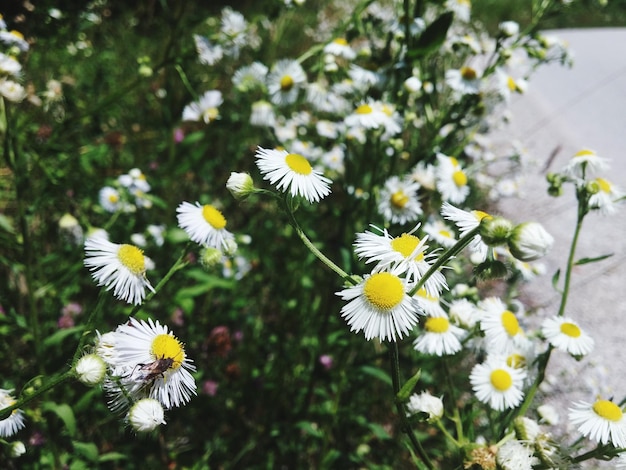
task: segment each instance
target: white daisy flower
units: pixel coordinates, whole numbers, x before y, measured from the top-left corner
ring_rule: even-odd
[[[219,62],[223,58],[224,52],[222,46],[212,43],[205,37],[196,34],[193,36],[197,54],[198,52],[198,59],[201,64],[212,66]]]
[[[441,306],[440,301],[440,297],[437,295],[430,295],[424,286],[415,293],[414,297],[427,316],[436,317],[447,317],[445,310]]]
[[[394,341],[408,335],[422,313],[414,299],[408,296],[406,283],[397,275],[389,272],[382,272],[368,275],[357,285],[349,287],[337,293],[342,299],[349,302],[341,310],[341,316],[345,318],[352,331],[357,332],[363,330],[367,341],[375,337],[383,341],[387,340]]]
[[[591,182],[597,185],[597,192],[589,197],[589,206],[590,208],[599,210],[602,215],[609,215],[615,213],[617,209],[617,202],[624,197],[624,192],[615,186],[610,182],[607,179],[598,177]]]
[[[21,64],[17,60],[10,56],[0,52],[0,74],[7,75],[14,77],[18,77],[22,69]]]
[[[602,399],[598,399],[593,404],[586,402],[579,402],[569,409],[569,418],[572,423],[578,427],[578,431],[585,437],[589,438],[604,445],[609,443],[618,448],[626,448],[626,421],[622,409],[616,404],[611,401]]]
[[[558,412],[554,406],[548,404],[544,404],[537,407],[537,412],[542,421],[549,425],[556,425],[560,422],[560,417]]]
[[[0,31],[0,42],[9,46],[16,46],[20,51],[24,52],[29,49],[29,44],[24,38],[23,34],[15,30],[9,31]]]
[[[470,381],[474,392],[479,401],[488,405],[492,408],[498,411],[517,407],[522,401],[524,394],[522,390],[523,383],[527,373],[521,369],[516,369],[509,366],[502,360],[489,356],[485,363],[475,365],[470,375]]]
[[[183,202],[176,208],[177,214],[178,224],[189,236],[192,241],[202,245],[218,249],[226,249],[228,241],[234,239],[233,234],[226,230],[227,221],[222,212],[212,205],[207,204],[201,205],[198,201],[194,205],[188,202]]]
[[[184,405],[196,394],[196,383],[190,372],[196,370],[191,361],[186,355],[183,344],[179,341],[167,327],[150,319],[146,322],[130,318],[128,322],[119,326],[115,331],[115,345],[117,356],[117,366],[131,373],[125,377],[127,385],[131,384],[135,386],[128,391],[132,394],[141,393],[148,397],[156,399],[167,409]]]
[[[428,236],[431,239],[443,247],[448,248],[452,247],[457,242],[453,230],[449,226],[439,219],[429,220],[424,226],[423,230]]]
[[[542,225],[536,222],[525,222],[514,227],[508,238],[508,246],[512,255],[519,260],[528,262],[533,261],[546,255],[551,248],[554,242],[554,238],[544,229]]]
[[[267,78],[267,86],[271,101],[275,104],[281,106],[291,104],[295,102],[298,96],[299,91],[306,83],[307,79],[306,74],[298,62],[294,60],[284,59],[276,63],[272,68]]]
[[[593,350],[594,344],[594,340],[586,333],[581,329],[577,322],[569,318],[563,317],[554,317],[546,319],[542,322],[541,329],[543,335],[549,342],[554,347],[570,354],[576,357],[587,355]]]
[[[489,351],[498,354],[509,354],[517,347],[523,344],[525,339],[524,333],[514,313],[507,309],[506,305],[498,297],[490,297],[481,301],[479,305],[480,309],[484,312],[480,319],[480,329],[485,332],[485,337]]]
[[[88,237],[85,242],[85,257],[84,264],[91,272],[93,278],[99,286],[105,286],[107,291],[113,289],[114,296],[121,300],[137,305],[141,304],[146,295],[145,288],[155,292],[145,275],[146,269],[146,258],[141,250],[135,246],[127,244],[115,244],[101,237]]]
[[[150,432],[160,425],[166,424],[164,417],[164,410],[162,405],[157,400],[150,398],[144,398],[137,401],[130,409],[127,416],[127,420],[132,427],[137,432]]]
[[[232,79],[233,84],[236,88],[238,90],[242,92],[246,92],[258,87],[261,87],[265,85],[265,80],[268,72],[268,68],[260,62],[253,62],[252,64],[242,67],[235,72]]]
[[[455,14],[455,17],[462,21],[467,23],[470,19],[471,5],[471,0],[446,0],[445,5],[447,9]]]
[[[439,316],[437,317],[427,317],[423,324],[424,330],[413,343],[415,349],[424,354],[440,356],[447,355],[454,355],[462,349],[461,341],[464,337],[466,332],[460,328],[452,325],[446,316]]]
[[[386,181],[384,186],[380,192],[378,207],[378,211],[387,221],[401,225],[416,221],[423,212],[421,205],[418,199],[417,192],[421,186],[418,183],[405,178],[401,180],[398,176],[393,176]]]
[[[448,86],[455,91],[463,95],[468,94],[478,94],[480,90],[481,78],[479,72],[475,69],[469,66],[464,66],[459,69],[451,69],[446,71],[445,76],[445,81]]]
[[[410,177],[424,188],[430,190],[436,190],[436,173],[434,165],[428,164],[422,161],[415,166],[411,172]]]
[[[361,103],[353,112],[344,119],[345,124],[349,128],[377,129],[382,128],[384,131],[380,139],[387,140],[394,135],[401,131],[400,118],[391,104],[371,100]]]
[[[119,191],[109,186],[104,186],[99,192],[99,202],[105,211],[112,213],[117,212],[121,207],[121,203]]]
[[[219,107],[223,102],[223,100],[221,92],[217,90],[208,90],[196,101],[184,107],[182,117],[183,121],[203,121],[207,124],[219,118]]]
[[[468,330],[473,328],[478,321],[479,314],[477,308],[473,303],[466,299],[458,299],[450,303],[448,311],[450,317],[453,322]]]
[[[361,90],[365,90],[376,85],[380,82],[380,76],[376,73],[353,64],[351,64],[348,73],[351,80],[351,84],[347,84],[350,91]]]
[[[336,38],[329,43],[324,47],[323,52],[327,54],[331,54],[335,56],[344,58],[348,60],[352,60],[356,58],[356,52],[352,49],[348,43],[345,38]]]
[[[503,444],[498,450],[496,456],[496,460],[499,466],[503,470],[532,470],[533,466],[540,463],[540,460],[534,456],[534,448],[518,440],[511,440]]]
[[[406,274],[407,282],[416,284],[431,267],[430,259],[435,255],[426,255],[427,244],[426,246],[427,237],[421,240],[412,233],[419,229],[419,224],[409,233],[405,233],[397,237],[393,237],[384,229],[372,226],[379,234],[368,231],[356,234],[355,253],[360,259],[364,259],[366,263],[376,263],[372,272],[388,271],[396,269]],[[443,289],[448,289],[445,279],[441,272],[435,272],[426,282],[424,287],[429,295],[438,296]]]
[[[273,127],[276,123],[276,118],[273,107],[269,102],[262,100],[253,103],[252,106],[250,118],[250,124],[255,126],[264,127]]]
[[[600,171],[607,169],[609,160],[600,156],[594,151],[590,149],[582,149],[576,153],[565,167],[563,171],[568,175],[578,177],[589,176]]]
[[[438,152],[437,156],[438,162],[436,170],[436,188],[441,195],[443,200],[456,204],[464,202],[470,192],[467,175],[456,158],[447,156]]]
[[[477,210],[469,212],[457,208],[447,202],[443,202],[441,212],[443,218],[454,222],[459,229],[461,238],[467,233],[478,227],[483,219],[491,216],[485,212]],[[478,254],[482,261],[486,259],[489,248],[482,240],[480,235],[476,235],[469,246],[471,251]]]
[[[3,78],[0,81],[0,95],[12,102],[20,103],[26,96],[26,92],[24,87],[20,84],[14,81]]]
[[[341,175],[345,172],[345,167],[344,163],[345,155],[344,148],[340,145],[334,145],[331,149],[323,154],[321,158],[321,163],[329,170]]]
[[[0,421],[0,438],[6,438],[15,434],[25,426],[24,415],[23,411],[19,409],[14,409],[8,417]],[[17,402],[16,401],[11,394],[13,390],[0,389],[0,410],[13,405]]]
[[[290,153],[285,150],[265,149],[258,147],[256,154],[257,165],[264,178],[283,192],[289,191],[292,196],[300,196],[312,203],[317,202],[332,192],[330,188],[331,180],[325,177],[319,172],[313,169],[308,160],[300,154]]]

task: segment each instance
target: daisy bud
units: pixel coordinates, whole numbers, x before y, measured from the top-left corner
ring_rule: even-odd
[[[221,250],[211,247],[207,247],[202,250],[200,254],[200,261],[201,265],[205,268],[210,268],[218,265],[221,261],[223,254]]]
[[[524,261],[533,261],[547,254],[554,242],[554,238],[543,228],[541,224],[534,222],[527,222],[518,225],[514,228],[508,241],[508,245],[512,255],[519,260]]]
[[[496,260],[487,260],[477,265],[474,269],[474,274],[479,280],[501,279],[507,277],[508,271],[506,265],[500,261]]]
[[[75,365],[75,372],[79,381],[88,386],[93,386],[102,382],[105,376],[106,369],[106,365],[103,359],[99,356],[95,354],[87,354],[80,358]]]
[[[226,186],[227,188],[236,199],[244,199],[256,190],[251,176],[247,173],[241,173],[231,172],[231,174],[227,181]]]
[[[427,413],[429,422],[430,421],[442,418],[444,411],[443,403],[441,398],[436,397],[425,391],[420,394],[412,394],[407,405],[408,415],[415,414],[419,412]]]
[[[499,28],[502,33],[505,37],[509,37],[516,36],[519,32],[519,24],[514,21],[504,21],[499,24]]]
[[[510,235],[513,228],[513,224],[509,220],[502,217],[484,217],[480,223],[480,235],[482,240],[487,244],[493,246],[500,245],[506,243]]]
[[[545,405],[541,405],[537,407],[537,412],[541,418],[543,422],[544,422],[550,425],[554,425],[558,424],[560,419],[558,411],[552,406],[547,404]]]
[[[20,441],[16,441],[11,444],[11,447],[10,451],[11,457],[15,458],[19,457],[25,453],[26,449],[24,443]]]
[[[140,432],[149,432],[154,430],[158,426],[162,424],[166,424],[164,418],[164,410],[161,404],[155,399],[149,398],[145,398],[136,402],[131,408],[127,416],[129,422],[135,431]]]

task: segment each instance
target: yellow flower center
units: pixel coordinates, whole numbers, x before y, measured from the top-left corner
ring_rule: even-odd
[[[467,177],[463,171],[462,170],[458,170],[453,173],[452,178],[454,182],[457,187],[462,187],[466,185],[467,185]]]
[[[596,154],[592,151],[588,149],[584,149],[579,151],[573,156],[576,157],[580,157],[595,156]]]
[[[373,112],[373,108],[368,104],[362,104],[356,108],[355,113],[358,114],[370,114]]]
[[[132,273],[137,276],[141,275],[145,273],[145,258],[143,254],[143,251],[132,245],[124,244],[120,246],[117,254],[118,258],[123,265]]]
[[[376,308],[382,310],[390,310],[402,302],[404,294],[404,286],[398,277],[390,273],[383,272],[371,275],[364,283],[363,292],[370,304]]]
[[[501,369],[497,369],[491,372],[490,381],[493,387],[497,390],[503,392],[509,389],[512,385],[513,381],[511,375],[505,370]]]
[[[333,40],[333,43],[343,46],[347,46],[348,44],[347,40],[344,38],[337,38]]]
[[[452,238],[452,236],[450,232],[442,229],[443,230],[439,230],[439,235],[446,238]]]
[[[19,39],[23,40],[24,38],[23,34],[21,32],[14,30],[10,31],[10,35],[11,34]]]
[[[473,68],[465,66],[464,65],[461,69],[461,75],[464,80],[475,80],[477,77],[477,73]]]
[[[204,205],[202,208],[202,215],[206,222],[210,225],[217,230],[224,229],[227,223],[226,219],[220,211],[211,205]]]
[[[209,108],[204,111],[203,116],[204,121],[208,123],[214,121],[219,116],[219,112],[217,108],[213,107]]]
[[[448,331],[449,327],[449,323],[448,319],[441,317],[429,317],[426,321],[424,327],[426,331],[434,333],[442,334]]]
[[[285,75],[281,77],[280,82],[280,87],[282,91],[289,91],[294,85],[294,79],[289,75]]]
[[[401,190],[398,191],[391,195],[391,201],[392,205],[400,209],[404,208],[407,203],[409,202],[410,197]]]
[[[492,216],[487,213],[483,211],[477,210],[472,211],[472,213],[477,220],[480,221],[481,221],[486,218],[491,218]]]
[[[405,258],[411,255],[415,250],[420,243],[420,239],[416,236],[404,233],[399,237],[395,237],[391,242],[391,246],[393,250],[401,254]],[[423,253],[419,253],[415,258],[416,262],[422,260],[424,257]]]
[[[515,80],[510,76],[508,76],[507,79],[507,85],[510,91],[514,91],[518,88],[517,87]]]
[[[434,302],[438,302],[439,298],[435,296],[429,295],[425,288],[423,287],[417,291],[416,295],[417,295],[427,300]]]
[[[111,193],[108,197],[109,202],[114,204],[118,202],[119,201],[119,197],[117,194],[113,193]]]
[[[516,335],[520,332],[520,327],[517,319],[513,313],[507,310],[502,313],[501,318],[502,325],[504,328],[508,335],[512,337]]]
[[[506,364],[510,367],[517,369],[525,367],[526,363],[526,358],[520,354],[515,353],[510,355],[509,355],[506,360]]]
[[[601,191],[605,193],[610,193],[612,188],[611,184],[606,179],[597,177],[599,178],[596,178],[596,182],[599,186]]]
[[[296,173],[303,175],[308,175],[312,172],[312,168],[310,164],[306,158],[301,155],[297,154],[290,153],[285,157],[285,161],[290,169]]]
[[[623,412],[617,405],[610,401],[606,400],[599,400],[594,403],[592,408],[595,413],[599,416],[610,421],[616,422],[622,420]]]
[[[577,338],[581,336],[581,332],[580,328],[576,325],[572,323],[569,322],[565,322],[561,324],[560,329],[561,333],[565,335],[573,338]]]
[[[185,353],[182,345],[174,336],[166,334],[160,334],[155,337],[151,345],[151,350],[152,354],[156,360],[161,359],[172,359],[174,363],[169,367],[172,369],[178,369],[182,364],[185,358]]]
[[[449,157],[449,160],[453,167],[457,167],[459,164],[457,158],[453,157]]]

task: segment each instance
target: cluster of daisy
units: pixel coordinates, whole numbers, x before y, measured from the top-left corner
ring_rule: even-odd
[[[21,102],[27,95],[25,88],[19,82],[22,75],[22,66],[18,59],[20,55],[28,50],[30,46],[19,31],[13,30],[8,30],[6,23],[0,14],[0,42],[4,47],[4,51],[0,51],[0,97],[12,102]]]
[[[148,194],[151,188],[144,173],[139,168],[133,168],[128,173],[120,175],[112,185],[107,185],[100,189],[98,198],[100,205],[105,211],[110,213],[123,212],[134,212],[138,209],[147,209],[151,208],[153,203]]]
[[[607,178],[597,175],[609,169],[609,160],[598,155],[595,151],[586,148],[578,151],[560,171],[555,173],[550,173],[547,177],[550,186],[549,193],[554,196],[560,196],[563,191],[563,184],[567,182],[574,184],[577,198],[582,202],[585,211],[596,210],[605,215],[613,214],[617,209],[617,205],[624,197],[626,193]]]
[[[113,331],[98,335],[93,353],[87,354],[77,361],[74,370],[77,379],[88,385],[102,384],[108,399],[108,404],[112,411],[125,413],[125,420],[138,432],[148,432],[165,423],[164,410],[185,405],[196,392],[196,382],[191,374],[195,368],[185,352],[184,346],[167,327],[154,320],[138,320],[131,317],[127,322],[119,326]]]

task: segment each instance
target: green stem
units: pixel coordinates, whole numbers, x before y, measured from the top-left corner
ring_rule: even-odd
[[[452,376],[448,362],[447,358],[444,357],[443,360],[444,367],[444,371],[446,378],[446,384],[448,388],[448,392],[450,400],[453,405],[453,420],[455,424],[457,439],[451,439],[458,447],[460,442],[464,442],[464,434],[463,430],[461,417],[456,403],[457,403],[454,385],[453,386],[452,380]]]
[[[449,249],[441,256],[437,260],[428,270],[415,286],[411,290],[407,295],[411,296],[415,295],[424,285],[431,275],[442,267],[447,261],[455,256],[463,250],[474,238],[480,232],[480,226],[477,226],[460,239],[456,244]]]
[[[187,256],[190,244],[187,245],[179,257],[166,274],[156,286],[152,292],[145,298],[144,304],[150,301],[161,289],[170,279],[176,272],[184,268],[188,263],[185,259],[186,255]],[[135,306],[132,310],[129,316],[133,317],[141,308],[143,304]]]
[[[21,398],[11,405],[0,410],[0,420],[8,418],[11,412],[25,405],[45,392],[70,379],[74,377],[74,372],[72,368],[70,370],[58,375],[27,396]]]
[[[580,201],[578,207],[577,222],[573,238],[571,243],[568,257],[564,283],[560,306],[558,312],[558,316],[564,316],[566,304],[569,293],[572,271],[574,264],[574,259],[578,241],[579,235],[581,231],[583,220],[586,214],[585,205],[585,201]]]
[[[393,390],[394,394],[394,399],[401,424],[401,429],[408,437],[414,450],[427,468],[431,470],[435,468],[421,444],[417,439],[413,431],[410,423],[406,415],[406,411],[404,405],[395,399],[400,391],[400,380],[399,359],[398,346],[396,341],[390,343],[389,349],[390,355],[390,364]]]
[[[72,365],[75,365],[77,360],[80,358],[83,349],[89,335],[92,331],[102,309],[108,296],[107,291],[102,289],[99,294],[97,302],[94,308],[92,308],[89,315],[73,357]]]

